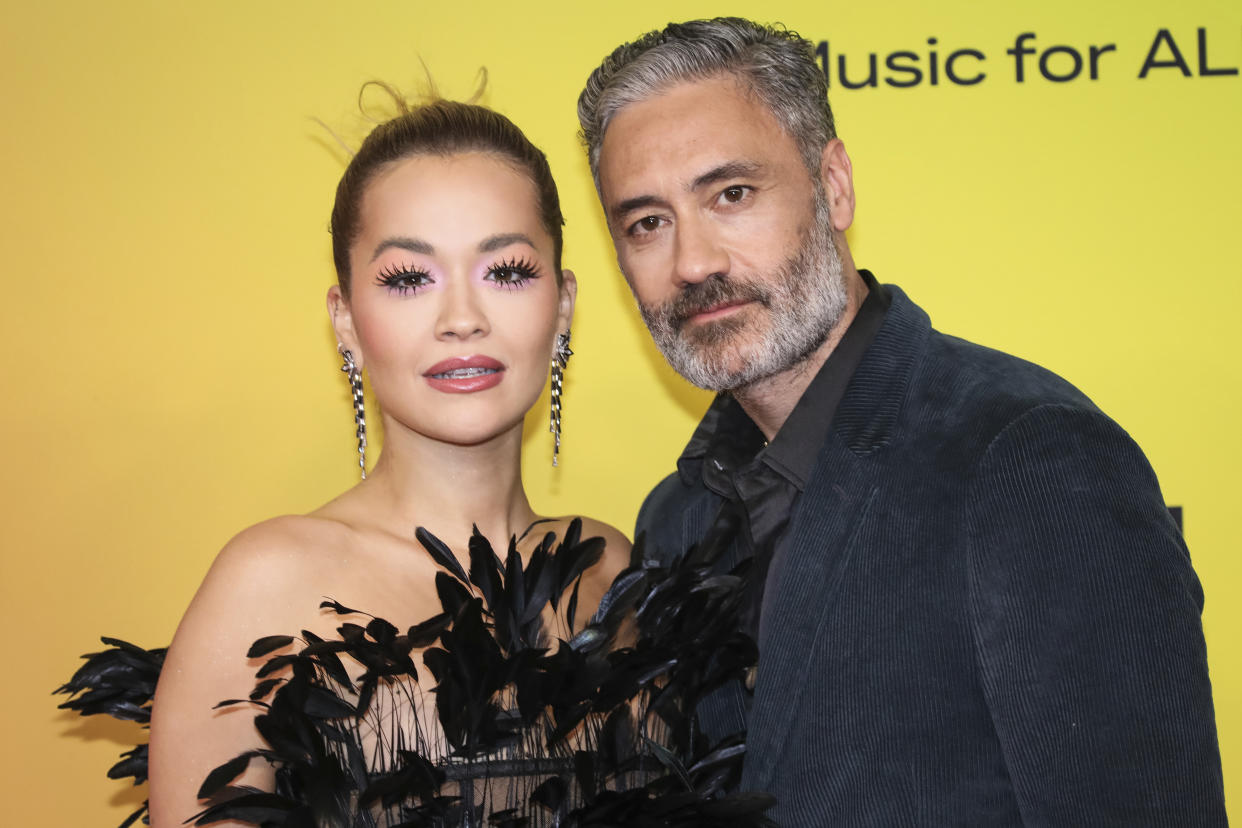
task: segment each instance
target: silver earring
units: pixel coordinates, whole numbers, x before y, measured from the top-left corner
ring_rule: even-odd
[[[364,403],[364,395],[361,371],[358,367],[350,350],[339,344],[337,348],[343,359],[342,372],[346,373],[352,390],[356,435],[358,443],[358,460],[361,472],[361,479],[366,480],[366,427]]]
[[[557,334],[555,347],[551,364],[551,393],[550,416],[550,430],[554,437],[553,467],[557,466],[562,430],[562,398],[564,371],[567,365],[569,358],[573,353],[569,346],[570,338],[570,331]]]

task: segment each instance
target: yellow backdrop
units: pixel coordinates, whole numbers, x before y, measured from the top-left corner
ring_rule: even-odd
[[[1169,503],[1184,506],[1186,534],[1207,595],[1206,624],[1226,780],[1235,820],[1242,819],[1241,569],[1233,531],[1242,443],[1238,418],[1239,194],[1242,190],[1242,77],[1242,10],[1234,0],[1084,4],[1078,0],[993,4],[883,0],[874,3],[760,2],[503,3],[331,2],[63,2],[7,4],[0,45],[0,162],[5,195],[0,211],[8,342],[3,359],[3,605],[8,613],[2,781],[7,825],[115,825],[136,799],[102,776],[131,732],[87,725],[56,711],[49,693],[103,632],[150,644],[165,642],[216,550],[238,529],[274,514],[310,510],[352,482],[356,473],[348,398],[322,302],[332,277],[326,221],[343,154],[314,117],[355,142],[366,130],[353,102],[361,82],[378,77],[412,89],[424,60],[448,97],[469,95],[481,65],[492,74],[485,102],[507,113],[549,152],[569,219],[565,259],[581,279],[560,469],[550,469],[545,400],[527,428],[526,479],[537,509],[589,513],[628,529],[644,492],[668,469],[709,398],[673,377],[648,342],[612,255],[577,140],[573,103],[588,72],[617,43],[670,20],[734,13],[782,21],[823,45],[840,131],[854,160],[860,210],[850,240],[858,263],[906,289],[943,329],[1045,364],[1079,385],[1138,439],[1159,473]]]

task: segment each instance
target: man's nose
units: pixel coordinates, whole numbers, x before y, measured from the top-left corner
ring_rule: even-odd
[[[715,229],[707,221],[694,217],[682,220],[678,225],[675,240],[674,278],[678,287],[700,283],[715,275],[727,276],[730,263],[728,253],[720,243]]]

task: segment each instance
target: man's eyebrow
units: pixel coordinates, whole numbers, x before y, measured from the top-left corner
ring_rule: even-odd
[[[434,255],[434,247],[425,241],[408,237],[392,237],[382,241],[375,249],[371,258],[372,263],[385,251],[391,248],[396,248],[426,255]]]
[[[633,211],[655,206],[659,206],[665,204],[664,200],[652,195],[643,195],[624,200],[615,205],[610,211],[614,220],[620,218]]]
[[[691,183],[688,189],[692,192],[701,188],[732,179],[752,177],[762,171],[762,165],[748,161],[734,161],[722,164],[696,177]],[[653,195],[641,195],[621,201],[610,210],[611,216],[615,220],[633,211],[666,204],[665,200]]]
[[[482,253],[493,252],[513,244],[525,244],[535,249],[535,245],[530,237],[522,233],[514,233],[494,234],[480,242],[477,250]]]
[[[754,177],[761,169],[761,165],[755,162],[743,161],[734,161],[722,164],[704,173],[693,180],[690,187],[692,191],[697,190],[710,185],[737,178]]]

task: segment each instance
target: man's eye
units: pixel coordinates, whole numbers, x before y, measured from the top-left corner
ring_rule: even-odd
[[[634,223],[631,227],[631,232],[639,234],[652,232],[659,228],[661,219],[656,216],[645,216]]]
[[[726,202],[735,203],[742,201],[745,197],[747,188],[740,186],[726,188],[722,193],[722,197]]]

